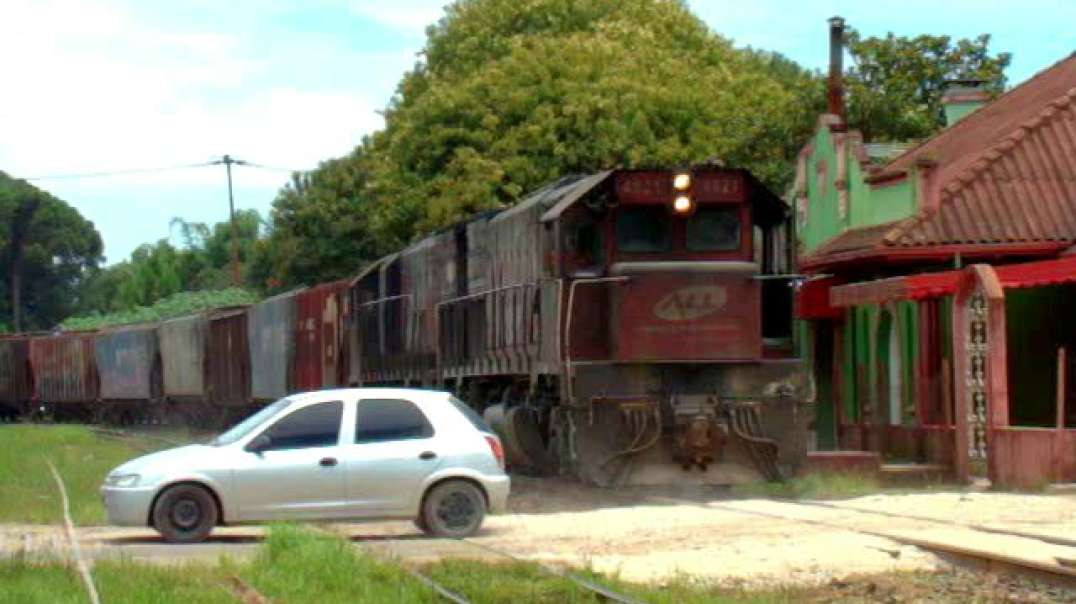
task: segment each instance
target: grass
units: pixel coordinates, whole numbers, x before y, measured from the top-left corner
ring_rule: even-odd
[[[582,603],[599,603],[605,600],[565,578],[553,576],[536,563],[516,562],[497,564],[461,559],[450,559],[423,567],[422,572],[448,588],[466,597],[476,604],[492,604],[521,602],[554,604],[563,602]],[[590,581],[645,602],[656,604],[731,604],[738,603],[783,604],[803,601],[804,590],[789,588],[775,588],[754,593],[725,587],[717,587],[684,576],[659,586],[633,584],[586,571],[576,573]]]
[[[742,497],[760,497],[794,499],[840,499],[857,497],[877,493],[884,489],[876,477],[855,473],[813,473],[802,477],[796,477],[780,483],[762,482],[733,486],[732,493]]]
[[[273,526],[265,544],[251,565],[239,574],[245,581],[273,601],[285,601],[291,604],[317,603],[392,602],[439,602],[439,598],[427,587],[414,578],[400,566],[383,562],[363,553],[342,538],[291,525]]]
[[[46,463],[46,458],[52,460],[65,483],[70,501],[72,518],[76,524],[85,525],[103,524],[106,520],[105,510],[99,499],[98,489],[107,472],[123,462],[143,453],[145,448],[161,448],[167,446],[160,442],[149,442],[138,439],[117,439],[98,436],[84,426],[68,425],[40,426],[42,425],[0,425],[0,484],[4,493],[0,498],[0,522],[37,523],[57,524],[62,522],[62,503],[57,487]]]
[[[135,563],[127,560],[97,562],[92,571],[94,582],[102,601],[110,603],[153,604],[187,603],[200,604],[232,603],[237,601],[230,592],[221,568],[204,565],[170,566],[166,567]],[[72,565],[54,561],[36,561],[16,557],[0,561],[0,601],[14,604],[63,603],[82,604],[87,601],[87,595],[77,571]]]

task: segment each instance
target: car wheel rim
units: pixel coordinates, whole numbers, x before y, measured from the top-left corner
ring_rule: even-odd
[[[201,518],[201,512],[200,507],[197,502],[189,499],[184,499],[179,501],[173,506],[171,515],[173,523],[178,527],[184,529],[190,529],[196,526],[199,522]]]
[[[475,513],[475,506],[473,500],[464,493],[460,492],[452,492],[440,500],[437,510],[437,515],[440,521],[449,529],[458,529],[467,527],[471,522]]]

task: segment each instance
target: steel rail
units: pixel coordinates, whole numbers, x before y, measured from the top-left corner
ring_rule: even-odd
[[[990,570],[1002,570],[1033,577],[1065,588],[1076,589],[1076,569],[1068,567],[1063,559],[1057,559],[1057,564],[1050,564],[997,552],[987,552],[953,544],[939,542],[880,531],[852,527],[838,522],[793,517],[778,513],[745,509],[713,502],[704,503],[661,496],[649,496],[644,498],[658,502],[697,506],[709,509],[718,509],[743,514],[820,526],[827,528],[853,532],[887,540],[902,545],[911,545],[942,556],[959,560],[967,564]],[[802,502],[780,501],[779,503],[803,507],[811,506]],[[933,522],[955,526],[962,525],[933,519]],[[839,510],[857,512],[857,510],[833,506]],[[1020,535],[1046,542],[1038,536]]]
[[[1029,533],[1013,529],[1007,529],[972,523],[968,523],[912,514],[905,514],[852,506],[847,506],[818,501],[797,501],[788,503],[861,513],[870,514],[893,518],[901,518],[949,526],[954,526],[986,533],[1013,536],[1037,540],[1056,545],[1071,547],[1076,547],[1076,539],[1071,538]]]
[[[457,593],[450,590],[426,575],[417,570],[401,564],[404,569],[416,579],[430,588],[440,596],[445,599],[456,604],[470,604],[470,600]]]
[[[579,586],[592,592],[602,599],[620,604],[647,604],[643,601],[618,592],[588,579],[570,571],[564,571],[538,561],[523,559],[501,549],[474,541],[468,538],[457,539],[473,546],[515,561],[521,563],[535,563],[546,573],[557,577],[567,579]]]
[[[397,560],[399,566],[417,580],[430,588],[441,597],[455,604],[471,604],[470,600],[442,585],[433,579],[417,570]],[[311,527],[316,531],[335,537],[340,538],[357,547],[365,553],[371,556],[383,558],[386,556],[379,556],[363,543],[354,541],[351,536],[335,527],[316,524],[312,524]]]

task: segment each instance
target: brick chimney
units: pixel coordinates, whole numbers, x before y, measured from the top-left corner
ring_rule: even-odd
[[[828,113],[838,116],[842,124],[846,122],[846,115],[844,99],[843,74],[844,31],[845,25],[844,19],[839,16],[834,16],[828,20],[829,26],[829,49],[830,53],[828,82],[827,89]]]
[[[991,100],[990,96],[985,89],[986,80],[977,79],[948,80],[942,97],[942,104],[947,126],[952,126],[965,117]]]

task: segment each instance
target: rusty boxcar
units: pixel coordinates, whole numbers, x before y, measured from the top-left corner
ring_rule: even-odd
[[[301,291],[296,296],[293,367],[293,390],[304,391],[334,387],[342,384],[347,368],[343,349],[345,345],[345,323],[347,315],[349,280],[340,280]]]
[[[25,411],[32,396],[28,338],[22,336],[0,336],[0,404],[3,408],[6,416],[13,417]]]
[[[250,352],[248,338],[248,328],[247,307],[215,310],[206,314],[207,326],[205,346],[205,368],[206,400],[216,408],[246,406],[250,400]]]
[[[100,381],[100,398],[104,401],[143,401],[154,402],[159,400],[162,392],[160,355],[158,345],[156,324],[146,324],[104,330],[94,339],[96,359]]]
[[[301,290],[296,290],[269,298],[250,307],[248,311],[248,345],[250,350],[251,396],[255,401],[268,401],[280,398],[291,392],[292,363],[294,352],[293,341],[295,329],[296,297]]]
[[[159,346],[162,360],[163,393],[169,400],[179,402],[203,402],[206,390],[205,375],[205,339],[208,326],[204,315],[191,315],[162,322],[158,327]]]
[[[32,397],[35,402],[48,403],[92,403],[98,400],[99,384],[94,345],[95,332],[65,332],[57,334],[31,336],[29,343],[29,353],[32,370]]]
[[[399,253],[380,260],[352,283],[354,341],[360,342],[357,375],[363,383],[421,384],[452,389],[485,413],[504,439],[509,458],[518,466],[569,469],[584,479],[602,484],[683,482],[728,483],[764,476],[774,478],[799,463],[805,455],[807,410],[813,394],[809,376],[792,353],[789,214],[787,206],[746,171],[703,166],[688,170],[618,170],[557,180],[506,211],[485,214],[425,238]]]

